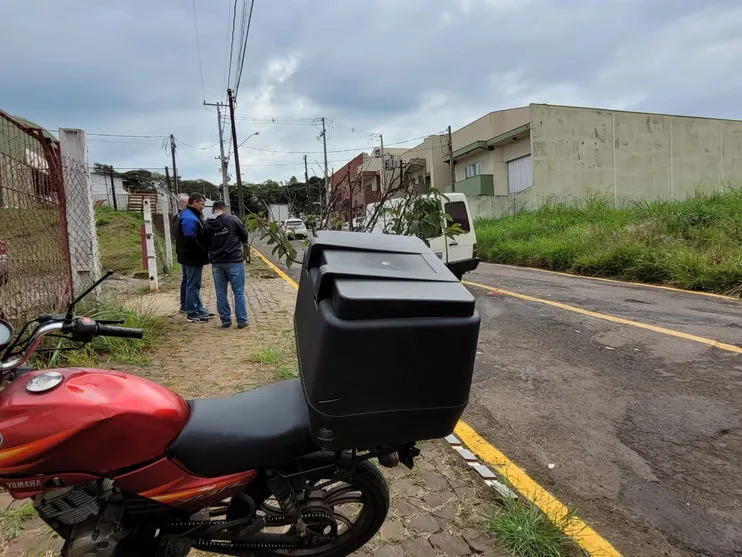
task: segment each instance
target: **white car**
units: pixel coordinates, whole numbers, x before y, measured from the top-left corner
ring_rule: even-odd
[[[301,219],[295,218],[288,218],[283,224],[283,229],[286,234],[289,238],[304,239],[308,237],[308,231],[305,224]]]

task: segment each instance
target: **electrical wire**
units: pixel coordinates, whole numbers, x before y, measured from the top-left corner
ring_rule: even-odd
[[[231,82],[232,67],[234,47],[235,29],[236,25],[237,9],[237,0],[233,0],[233,10],[231,32],[231,36],[229,52],[228,73],[227,82],[228,88]]]
[[[219,145],[218,141],[216,144],[206,147],[201,147],[193,145],[186,143],[181,140],[180,139],[176,138],[177,144],[179,146],[183,146],[195,149],[204,150],[210,150],[215,148],[219,146]]]
[[[201,85],[204,101],[206,98],[206,94],[201,49],[197,17],[196,0],[192,0],[192,4],[194,24],[196,42]]]
[[[249,36],[253,11],[255,0],[251,0],[249,15],[247,20],[247,24],[244,36],[244,41],[242,47],[241,59],[238,66],[239,70],[238,71],[235,89],[235,95],[237,95],[241,81],[247,50],[247,43]]]
[[[262,148],[246,146],[245,148],[252,150],[277,154],[321,154],[325,151],[285,151]],[[341,153],[362,151],[368,148],[367,146],[353,148],[332,150],[327,150],[327,153]],[[386,144],[387,147],[403,144],[423,139],[429,136],[420,136],[401,141],[393,142]]]

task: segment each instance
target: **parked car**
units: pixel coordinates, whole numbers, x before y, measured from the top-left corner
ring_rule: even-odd
[[[303,239],[307,238],[308,232],[307,228],[305,224],[301,219],[297,218],[288,218],[282,225],[284,231],[289,238]]]
[[[8,250],[6,241],[0,239],[0,286],[4,286],[8,282],[10,262]]]
[[[462,233],[452,238],[441,236],[434,238],[428,238],[429,246],[434,252],[446,265],[457,278],[461,279],[465,273],[477,269],[479,262],[476,235],[466,196],[462,193],[447,193],[442,201],[443,205],[442,209],[451,217],[454,223],[461,225]],[[382,233],[385,225],[384,221],[386,217],[379,217],[371,233]],[[367,205],[367,217],[371,218],[375,214],[377,203]],[[393,199],[388,202],[392,206],[398,201]]]

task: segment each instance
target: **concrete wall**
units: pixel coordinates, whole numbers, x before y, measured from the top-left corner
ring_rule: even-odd
[[[422,143],[408,150],[400,156],[405,161],[416,159],[425,159],[425,170],[430,180],[429,187],[436,188],[442,191],[450,181],[450,172],[448,164],[443,162],[444,150],[444,146],[447,151],[447,136],[442,136],[435,135],[426,137]]]
[[[470,154],[459,157],[456,161],[455,169],[457,181],[466,180],[466,166],[477,162],[481,163],[481,174],[491,174],[493,178],[494,189],[495,195],[508,195],[508,185],[507,162],[527,155],[531,153],[531,146],[530,135],[517,139],[519,140],[495,147],[492,151],[486,150],[476,150]]]
[[[534,104],[531,108],[531,123],[534,187],[531,196],[536,203],[545,197],[582,198],[588,195],[603,196],[617,203],[635,199],[681,199],[692,195],[697,191],[712,192],[728,186],[742,187],[742,122],[734,121]]]
[[[496,111],[492,112],[452,133],[453,150],[455,151],[476,141],[482,140],[486,140],[504,133],[528,123],[530,116],[529,107],[522,107],[518,108]]]

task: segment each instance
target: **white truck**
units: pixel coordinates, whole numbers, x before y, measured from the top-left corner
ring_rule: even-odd
[[[450,215],[454,222],[460,225],[463,232],[451,238],[440,236],[427,239],[431,248],[436,254],[447,266],[457,278],[461,279],[465,273],[476,269],[479,263],[476,236],[472,219],[466,196],[462,193],[448,193],[441,197],[442,211]],[[383,233],[386,222],[386,215],[381,214],[372,230],[365,230],[365,232],[376,233]],[[366,223],[370,223],[377,210],[378,203],[367,205],[366,214]],[[401,201],[397,199],[392,199],[387,202],[387,207],[392,207]]]
[[[276,222],[280,224],[287,220],[289,217],[289,208],[288,204],[269,204],[268,207],[268,217],[271,222]]]

